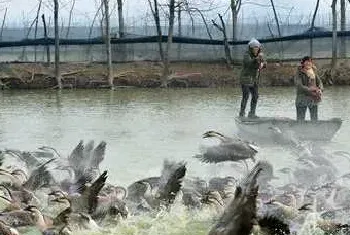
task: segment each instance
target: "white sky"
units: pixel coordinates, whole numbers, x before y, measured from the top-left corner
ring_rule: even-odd
[[[5,3],[0,3],[0,17],[2,18],[4,14],[4,9],[8,7],[7,20],[7,26],[22,26],[32,21],[35,17],[39,0],[0,0],[0,2],[7,2]],[[301,18],[296,15],[302,15],[307,18],[313,12],[316,0],[275,0],[275,4],[282,20],[286,19],[290,11],[294,18]],[[273,13],[270,6],[269,8],[270,0],[242,0],[244,4],[242,7],[242,11],[240,17],[248,18],[263,19],[265,20],[268,16],[273,18]],[[100,2],[100,0],[76,0],[74,11],[74,15],[72,24],[84,24],[85,25],[92,21],[97,8],[97,1]],[[141,24],[141,22],[145,20],[146,15],[149,10],[147,0],[124,0],[125,4],[125,11],[126,23],[129,24],[136,22],[135,24]],[[218,8],[210,13],[205,13],[208,20],[215,18],[218,12],[222,14],[228,9],[230,0],[188,0],[197,6],[201,2],[206,2],[213,1]],[[64,22],[68,22],[68,18],[72,0],[60,0],[60,16]],[[53,0],[43,0],[43,5],[42,12],[48,17],[53,18]],[[332,9],[330,8],[331,0],[321,0],[320,11],[326,18]],[[112,14],[112,23],[117,21],[116,14]],[[251,4],[255,2],[267,6],[258,6]],[[115,4],[116,0],[110,0],[112,5]],[[228,12],[226,15],[229,16]]]

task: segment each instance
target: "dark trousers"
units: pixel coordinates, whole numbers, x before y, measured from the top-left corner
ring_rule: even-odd
[[[306,115],[306,111],[308,107],[310,114],[310,119],[313,121],[317,121],[318,119],[318,105],[296,105],[297,116],[297,120],[301,121],[305,120]]]
[[[242,84],[241,86],[242,90],[242,98],[241,103],[240,116],[244,116],[245,115],[245,111],[248,99],[249,99],[249,94],[251,94],[250,110],[249,115],[255,115],[258,98],[259,97],[258,90],[258,86],[257,84],[253,85]]]

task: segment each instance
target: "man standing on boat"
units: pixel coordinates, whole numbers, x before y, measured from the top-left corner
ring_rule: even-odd
[[[296,103],[295,101],[296,106],[297,120],[301,121],[305,120],[306,112],[308,108],[310,113],[310,118],[313,122],[318,120],[318,104],[321,100],[323,88],[323,84],[315,69],[316,68],[311,57],[306,56],[301,59],[301,66],[298,67],[295,83],[296,83]]]
[[[259,118],[256,114],[256,108],[259,95],[258,92],[258,88],[261,68],[262,69],[266,67],[266,61],[264,60],[264,56],[261,50],[261,45],[259,41],[253,38],[248,44],[248,49],[244,56],[243,61],[243,66],[240,77],[240,82],[242,90],[242,97],[240,110],[239,117],[245,117],[245,111],[248,99],[250,93],[251,95],[250,111],[248,114],[248,118]]]

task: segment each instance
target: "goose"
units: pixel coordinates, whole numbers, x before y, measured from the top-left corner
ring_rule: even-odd
[[[218,191],[209,191],[203,195],[200,201],[202,203],[209,206],[214,209],[217,213],[222,213],[224,209],[225,205],[224,201]]]
[[[226,207],[224,211],[218,221],[211,229],[209,232],[209,235],[250,235],[253,229],[253,225],[257,223],[257,205],[256,201],[258,193],[257,178],[261,170],[258,162],[236,188],[235,194],[233,199]]]
[[[265,216],[258,219],[258,224],[257,224],[253,226],[252,235],[286,235],[291,234],[291,232],[288,224],[287,224],[276,217],[272,216]]]
[[[16,228],[18,227],[29,226],[33,226],[37,225],[37,221],[41,214],[39,210],[33,209],[37,207],[31,205],[29,206],[28,206],[22,210],[17,210],[8,212],[0,213],[0,220],[12,227]]]
[[[11,227],[1,220],[0,221],[0,234],[5,235],[19,235],[19,232],[15,229]]]
[[[90,186],[84,183],[80,185],[77,189],[77,191],[69,194],[65,193],[60,190],[54,191],[48,194],[51,195],[61,197],[66,199],[70,204],[73,212],[80,212],[90,214],[94,213],[98,205],[98,195],[105,184],[107,177],[107,171],[104,171]]]
[[[350,225],[346,224],[336,223],[332,221],[319,219],[316,224],[318,225],[316,226],[323,230],[326,234],[342,234],[344,233],[338,233],[345,229],[346,233],[343,234],[347,234],[350,232]]]
[[[203,162],[208,163],[217,163],[225,161],[239,161],[243,160],[250,159],[255,162],[254,156],[258,153],[258,147],[255,145],[246,141],[244,141],[238,138],[235,139],[227,137],[220,133],[215,131],[208,131],[203,134],[203,138],[216,138],[220,140],[220,144],[215,146],[207,147],[204,153],[193,156],[197,158]]]
[[[264,203],[266,204],[275,206],[274,210],[273,208],[267,210],[271,212],[272,212],[274,216],[281,217],[287,220],[291,220],[296,218],[302,210],[303,211],[308,211],[310,210],[309,206],[312,204],[308,203],[307,203],[298,208],[297,206],[297,202],[295,196],[291,194],[286,194],[284,195],[290,198],[290,205],[286,205],[274,199],[275,198],[270,199],[270,201]]]
[[[166,159],[163,162],[163,168],[160,177],[153,177],[138,181],[134,183],[128,187],[128,195],[126,199],[129,203],[131,209],[135,207],[143,210],[159,210],[163,208],[170,209],[170,206],[174,201],[177,195],[180,191],[182,187],[183,180],[187,170],[185,162],[180,162],[170,161]]]
[[[2,185],[0,185],[0,187],[4,188],[6,191],[8,196],[9,197],[0,195],[0,211],[2,212],[6,212],[14,210],[18,210],[21,209],[20,201],[14,200],[11,190],[10,190],[6,187]]]

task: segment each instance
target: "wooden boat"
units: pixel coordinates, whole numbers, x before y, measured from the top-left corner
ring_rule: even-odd
[[[333,118],[328,120],[308,121],[297,121],[290,118],[282,117],[260,117],[255,119],[238,117],[235,119],[238,130],[240,136],[254,140],[258,139],[261,140],[268,140],[265,138],[271,139],[274,135],[272,131],[271,132],[271,127],[277,127],[283,132],[288,131],[292,131],[295,136],[301,140],[314,141],[330,141],[340,128],[342,124],[342,120],[339,118]]]

